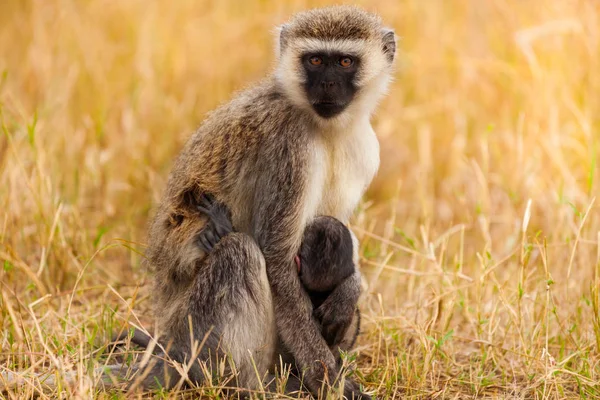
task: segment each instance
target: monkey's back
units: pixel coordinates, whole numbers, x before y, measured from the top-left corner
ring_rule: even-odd
[[[195,201],[204,193],[210,193],[231,210],[233,222],[235,229],[252,235],[252,211],[255,206],[257,181],[264,175],[273,173],[286,174],[292,168],[296,168],[307,161],[298,158],[307,153],[302,149],[307,145],[311,121],[308,116],[291,104],[278,88],[274,79],[269,78],[250,89],[239,93],[230,101],[211,112],[199,128],[190,138],[175,162],[167,183],[166,189],[151,226],[147,251],[147,261],[155,276],[155,304],[160,304],[164,316],[164,305],[171,305],[168,318],[173,321],[180,319],[178,305],[185,301],[182,296],[196,272],[190,261],[198,259],[199,251],[193,241],[196,234],[204,226],[206,219],[197,211]]]

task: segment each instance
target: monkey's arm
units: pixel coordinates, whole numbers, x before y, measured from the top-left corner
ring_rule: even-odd
[[[336,287],[323,303],[314,312],[316,319],[321,322],[323,335],[326,341],[335,345],[339,344],[344,338],[355,316],[356,306],[361,293],[361,276],[357,269],[355,272]]]
[[[320,332],[320,328],[312,316],[312,304],[301,284],[293,258],[297,253],[304,227],[303,217],[306,174],[307,168],[294,155],[300,153],[285,148],[271,153],[280,156],[278,168],[273,168],[274,160],[269,160],[270,168],[263,171],[257,183],[253,212],[253,232],[265,258],[267,272],[272,292],[277,328],[280,336],[285,345],[292,353],[300,369],[304,374],[304,382],[313,394],[318,395],[324,379],[330,385],[335,385],[339,369],[334,356]],[[345,380],[344,395],[349,398],[367,398],[349,378]]]

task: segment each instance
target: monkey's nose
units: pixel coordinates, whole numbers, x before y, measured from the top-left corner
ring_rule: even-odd
[[[333,81],[322,81],[321,84],[322,88],[325,89],[329,89],[335,86],[336,83]]]

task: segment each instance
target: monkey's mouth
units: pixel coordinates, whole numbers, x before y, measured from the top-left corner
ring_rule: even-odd
[[[323,101],[319,102],[312,103],[312,106],[316,113],[323,118],[331,118],[339,114],[346,108],[347,104],[338,102],[328,101]]]

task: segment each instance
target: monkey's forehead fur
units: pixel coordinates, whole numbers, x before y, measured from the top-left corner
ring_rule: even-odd
[[[296,14],[290,21],[283,26],[290,37],[327,40],[367,40],[376,38],[380,38],[383,26],[380,17],[355,6],[334,6],[329,7],[313,9]]]

